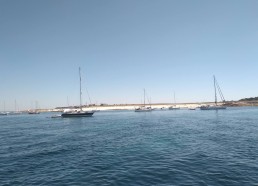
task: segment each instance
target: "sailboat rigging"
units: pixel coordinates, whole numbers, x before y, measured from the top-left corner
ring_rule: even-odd
[[[63,117],[89,117],[93,115],[94,113],[94,111],[83,111],[82,106],[82,97],[81,82],[81,70],[79,66],[79,73],[80,89],[79,95],[80,99],[80,103],[79,110],[64,110],[64,112],[60,115]]]
[[[150,107],[152,106],[146,106],[145,101],[145,96],[146,98],[145,92],[145,88],[144,91],[144,105],[139,107],[135,109],[135,112],[148,112],[154,110]]]
[[[0,116],[4,116],[7,115],[7,112],[5,112],[5,102],[3,103],[4,105],[4,111],[2,112],[0,112]]]
[[[223,103],[225,103],[225,99],[221,90],[217,81],[215,77],[215,74],[213,77],[214,84],[213,82],[214,87],[215,101],[214,100],[215,105],[201,106],[200,109],[203,110],[215,110],[226,109],[226,107],[222,105],[223,106],[219,105],[218,106],[217,96],[217,92],[218,92],[221,99]]]
[[[21,112],[18,110],[17,111],[17,107],[16,98],[15,101],[15,110],[14,111],[9,113],[11,115],[18,115],[23,113]]]
[[[33,110],[28,110],[28,114],[40,114],[40,112],[38,110],[38,103],[39,102],[35,101],[35,109]]]
[[[180,108],[181,107],[176,107],[176,102],[175,95],[175,91],[174,93],[174,105],[170,106],[169,109],[170,110],[179,110]]]

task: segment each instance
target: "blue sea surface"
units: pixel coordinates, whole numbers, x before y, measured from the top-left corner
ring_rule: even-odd
[[[0,185],[90,185],[115,185],[119,186],[142,185],[231,185],[258,185],[258,107],[244,107],[242,108],[229,108],[225,110],[214,111],[188,110],[175,110],[157,111],[142,113],[136,113],[132,111],[120,111],[96,112],[92,118],[49,118],[53,113],[34,115],[0,116]]]

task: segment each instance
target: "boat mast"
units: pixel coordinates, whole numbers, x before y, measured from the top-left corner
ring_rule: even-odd
[[[38,101],[36,99],[35,104],[35,113],[38,109]]]
[[[174,104],[176,107],[176,103],[175,94],[175,90],[174,92]]]
[[[217,105],[217,97],[216,86],[216,82],[215,75],[213,76],[214,80],[214,84],[215,96],[215,105]]]
[[[220,97],[223,103],[224,101],[225,103],[225,99],[219,85],[216,79],[216,84]]]
[[[82,96],[81,87],[81,70],[79,66],[79,71],[80,85],[80,110],[82,110],[81,101],[82,103],[81,99],[82,101],[81,94]]]
[[[145,88],[144,90],[144,107],[145,105]]]
[[[71,107],[69,105],[69,99],[67,95],[67,107]]]

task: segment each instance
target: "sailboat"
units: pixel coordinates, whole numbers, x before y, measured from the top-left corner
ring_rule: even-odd
[[[200,110],[217,110],[226,109],[226,107],[222,105],[222,106],[217,104],[217,91],[218,91],[220,96],[223,103],[225,103],[225,100],[221,90],[216,80],[215,76],[213,76],[214,83],[215,97],[215,105],[211,105],[203,106],[200,107]]]
[[[17,108],[16,99],[15,102],[15,111],[8,113],[11,115],[18,115],[23,113],[19,111],[17,111]]]
[[[28,114],[40,114],[40,112],[36,110],[28,110]]]
[[[80,87],[80,105],[78,110],[64,110],[64,111],[61,115],[61,117],[89,117],[93,115],[94,113],[94,111],[83,111],[82,108],[82,100],[81,96],[82,98],[81,82],[81,70],[79,66],[79,71]]]
[[[144,90],[144,105],[139,107],[140,108],[136,108],[135,111],[136,112],[148,112],[154,110],[150,107],[152,106],[146,106],[145,103],[145,88]]]
[[[174,105],[169,107],[169,110],[179,110],[181,108],[176,106],[175,91],[174,93]]]
[[[0,112],[0,116],[6,116],[7,114],[7,112],[5,112],[5,101],[4,103],[4,111],[2,112]]]
[[[31,110],[28,110],[28,114],[40,114],[40,112],[38,110],[38,103],[39,102],[35,101],[35,109],[33,110],[29,109]]]

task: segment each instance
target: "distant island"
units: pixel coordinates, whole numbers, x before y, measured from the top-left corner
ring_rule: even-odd
[[[252,97],[248,98],[244,98],[239,100],[240,101],[258,101],[258,97]]]

